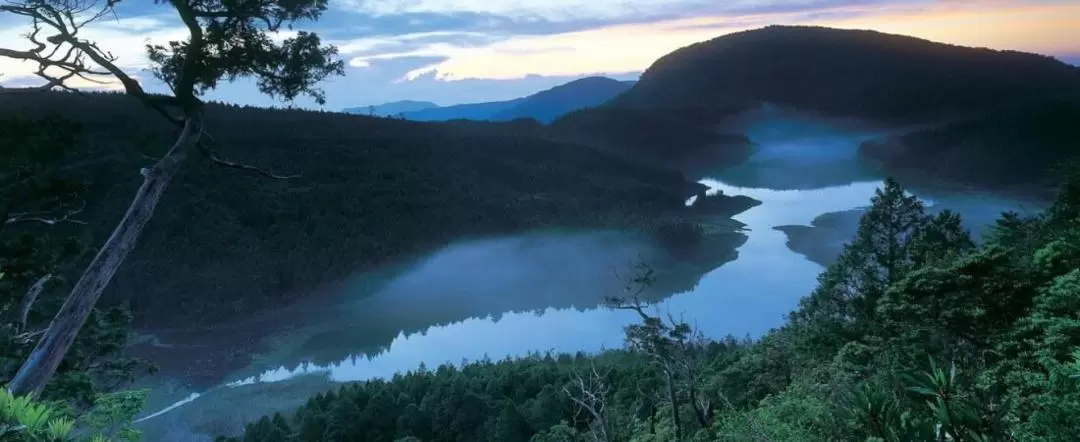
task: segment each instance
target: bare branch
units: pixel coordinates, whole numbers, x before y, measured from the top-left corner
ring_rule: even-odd
[[[5,224],[13,224],[27,222],[37,222],[49,225],[54,225],[64,222],[86,225],[87,222],[70,218],[74,215],[81,213],[85,207],[85,201],[78,208],[69,210],[60,216],[56,217],[46,217],[54,211],[47,211],[25,212],[10,214],[8,218],[5,220]]]
[[[18,343],[24,345],[29,344],[33,342],[39,337],[45,334],[48,330],[48,328],[40,330],[30,331],[21,333],[14,336],[14,340]]]
[[[252,171],[273,179],[282,180],[288,180],[298,178],[302,175],[297,174],[291,175],[280,175],[265,169],[250,165],[236,162],[222,158],[219,153],[207,144],[204,140],[197,145],[198,151],[215,164],[226,167],[244,170]],[[209,134],[204,132],[203,137],[216,141]]]
[[[37,89],[49,89],[63,86],[63,81],[72,76],[83,78],[88,75],[109,75],[118,79],[129,94],[139,98],[145,98],[146,94],[139,84],[114,64],[116,57],[109,53],[100,49],[96,44],[79,38],[79,31],[86,25],[112,12],[113,0],[101,6],[94,2],[67,1],[58,5],[51,2],[38,2],[12,3],[0,5],[0,11],[26,17],[32,21],[33,30],[26,36],[35,47],[25,51],[0,48],[0,56],[38,63],[37,75],[48,78],[49,82]],[[43,42],[37,37],[42,31],[42,24],[50,28],[57,33],[48,37]],[[94,8],[101,8],[82,21],[75,18],[80,15]],[[45,73],[50,69],[58,69],[64,72],[63,76],[55,76]],[[103,70],[96,70],[86,64],[86,58],[95,63]],[[10,93],[10,89],[1,89],[0,93]],[[45,51],[50,44],[53,49],[47,53]]]
[[[78,38],[78,32],[86,25],[112,12],[115,1],[109,1],[99,7],[97,2],[82,3],[76,0],[55,5],[45,2],[0,5],[0,11],[28,17],[32,20],[33,29],[26,37],[35,47],[24,51],[0,48],[0,56],[38,63],[36,75],[46,80],[41,86],[26,88],[0,88],[0,94],[32,93],[60,88],[76,92],[77,90],[66,85],[67,80],[77,78],[100,84],[106,83],[89,77],[94,75],[115,77],[124,87],[126,93],[140,100],[179,128],[184,126],[184,121],[169,111],[168,107],[182,107],[185,114],[193,113],[202,104],[193,94],[198,60],[187,60],[175,87],[170,83],[177,97],[152,96],[146,93],[139,83],[114,64],[116,57],[100,48],[97,44]],[[192,57],[201,53],[200,47],[204,44],[202,28],[197,18],[238,18],[235,14],[225,11],[198,11],[185,1],[173,0],[173,4],[190,33],[188,53]],[[225,158],[204,140],[213,138],[205,133],[197,146],[201,154],[219,166],[251,171],[273,179],[284,180],[297,178],[301,175],[281,175],[265,169]],[[249,17],[263,19],[272,30],[281,25],[281,18],[263,17],[252,13]],[[43,43],[39,38],[43,25],[53,28],[58,34],[47,37]],[[78,16],[96,7],[100,8],[86,19],[76,20]],[[93,69],[85,63],[87,58],[104,70]],[[63,74],[49,74],[48,70],[61,71]],[[50,224],[47,219],[37,219]],[[52,50],[45,53],[51,44]]]
[[[47,273],[32,284],[25,295],[20,308],[20,313],[17,324],[17,329],[21,330],[25,329],[29,313],[38,297],[45,287],[54,277],[52,273]]]
[[[592,425],[595,429],[592,433],[594,440],[606,442],[610,440],[605,410],[607,397],[610,393],[610,389],[604,381],[607,371],[603,375],[597,371],[595,365],[591,365],[588,373],[584,376],[576,370],[573,371],[574,378],[570,381],[575,390],[573,393],[566,385],[562,389],[565,395],[579,407],[578,412],[584,411],[589,413],[592,417]]]

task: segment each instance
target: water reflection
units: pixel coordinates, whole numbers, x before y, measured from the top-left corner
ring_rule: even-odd
[[[143,423],[149,440],[180,440],[240,431],[240,424],[263,414],[295,408],[309,396],[341,382],[390,377],[396,372],[484,358],[500,359],[536,352],[593,352],[622,345],[622,327],[637,320],[633,313],[598,308],[601,297],[622,288],[614,271],[652,252],[641,241],[618,234],[563,234],[500,238],[456,244],[388,276],[361,280],[343,290],[341,302],[300,326],[280,327],[263,339],[273,350],[248,367],[231,375],[230,381]],[[809,225],[818,215],[866,207],[881,178],[854,159],[858,144],[883,132],[843,121],[774,113],[768,123],[753,114],[739,123],[759,147],[748,164],[711,173],[703,181],[714,192],[752,197],[763,203],[734,217],[749,229],[736,259],[701,276],[701,271],[682,272],[693,280],[670,285],[693,289],[663,299],[654,308],[686,319],[708,336],[741,335],[757,336],[783,323],[783,318],[814,286],[823,267],[788,249],[788,236],[774,226]],[[1036,211],[1040,205],[982,193],[946,191],[916,187],[913,192],[937,207],[958,210],[974,229],[993,221],[1004,210]],[[158,410],[193,392],[157,389]],[[850,237],[851,232],[840,232],[835,237]],[[844,229],[853,230],[854,223],[846,223]]]
[[[316,393],[337,383],[391,376],[394,372],[488,357],[495,359],[537,352],[593,352],[622,345],[622,327],[637,320],[633,313],[599,308],[596,296],[619,286],[610,269],[640,252],[640,247],[624,241],[600,245],[595,238],[585,243],[548,244],[526,240],[537,250],[511,239],[509,243],[488,243],[479,251],[467,245],[435,255],[382,285],[380,295],[342,303],[339,314],[296,336],[283,335],[276,344],[280,352],[264,357],[256,374],[239,374],[229,385],[205,393],[197,400],[169,412],[174,416],[155,425],[171,428],[165,422],[197,426],[210,417],[214,429],[233,428],[252,412],[250,402],[257,396],[262,413],[296,406],[292,398],[279,398],[268,392],[284,388],[292,394]],[[716,180],[705,180],[713,192],[748,195],[764,203],[735,217],[749,228],[738,259],[709,272],[689,291],[663,300],[655,308],[682,317],[710,336],[757,335],[781,324],[784,316],[813,285],[821,268],[787,249],[785,236],[771,227],[782,224],[807,223],[820,211],[841,210],[865,204],[878,182],[856,183],[811,191],[754,189],[730,186]],[[479,305],[494,305],[510,313],[476,315],[433,326],[437,320],[473,310]],[[513,312],[515,299],[524,292],[552,307]],[[516,266],[535,265],[541,271],[529,272]],[[309,363],[298,363],[298,356],[308,356]],[[551,247],[568,253],[552,255]],[[545,251],[536,256],[527,250]],[[430,287],[442,289],[433,294]]]
[[[258,380],[285,379],[294,374],[326,372],[333,381],[352,381],[392,375],[396,371],[484,357],[501,358],[548,350],[560,352],[592,351],[622,345],[622,328],[636,319],[632,313],[596,308],[602,294],[616,294],[622,283],[609,271],[619,259],[596,260],[587,253],[598,253],[587,246],[568,254],[548,253],[555,244],[535,243],[546,251],[533,255],[519,253],[521,245],[513,241],[465,245],[438,254],[390,282],[377,296],[348,303],[343,310],[360,314],[364,323],[352,325],[347,313],[319,333],[304,340],[299,353],[310,353],[315,347],[350,351],[352,358],[302,367],[280,367],[261,374]],[[780,324],[782,317],[814,282],[821,268],[786,250],[784,234],[770,228],[781,223],[807,223],[818,211],[846,209],[865,203],[879,183],[875,182],[856,183],[813,191],[780,191],[734,187],[715,180],[703,180],[713,191],[747,195],[766,202],[735,217],[750,227],[749,240],[740,248],[740,258],[706,274],[693,290],[661,301],[656,308],[685,317],[711,336],[759,334]],[[365,355],[360,344],[370,339],[372,328],[380,330],[398,328],[389,345],[373,356]],[[510,312],[480,316],[437,326],[437,319],[476,310]],[[514,307],[522,305],[521,296],[553,307],[529,312],[514,312]],[[605,251],[630,261],[636,248],[630,247]],[[589,308],[568,308],[576,300]]]

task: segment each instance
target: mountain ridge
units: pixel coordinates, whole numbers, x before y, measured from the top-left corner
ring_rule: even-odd
[[[925,125],[935,128],[918,136],[892,137],[862,145],[859,156],[873,163],[888,174],[909,172],[911,167],[933,170],[940,178],[959,183],[994,187],[1024,181],[1049,182],[1053,165],[1078,152],[1079,143],[1069,126],[1080,104],[1080,68],[1045,55],[960,46],[874,31],[802,26],[773,26],[734,33],[686,46],[656,60],[632,88],[598,108],[572,112],[552,123],[556,127],[583,127],[606,143],[621,143],[619,132],[642,127],[679,128],[666,139],[675,140],[686,131],[719,133],[719,127],[733,115],[769,102],[826,116],[855,117],[871,123],[896,126]],[[640,146],[642,157],[658,153],[686,157],[715,154],[718,144],[707,137],[695,137],[692,143],[666,142],[664,146]],[[976,171],[963,171],[961,166],[947,167],[940,161],[975,157],[983,167]],[[1022,115],[1035,109],[1051,123],[1040,123]],[[722,143],[728,151],[739,144]],[[1009,144],[994,140],[1007,137]],[[1013,167],[1021,159],[1022,169]],[[1038,146],[1027,151],[1024,145]]]
[[[532,118],[544,123],[549,123],[561,116],[576,110],[600,105],[630,88],[634,81],[622,81],[600,76],[591,76],[578,79],[522,97],[508,100],[441,106],[431,102],[406,100],[381,104],[375,106],[346,108],[343,112],[368,115],[373,107],[375,115],[386,116],[401,116],[412,121],[446,121],[458,119],[485,121],[509,121],[522,118]],[[411,110],[399,110],[403,105],[417,107]],[[385,112],[381,110],[388,107],[393,111]]]
[[[734,33],[686,46],[660,58],[647,69],[634,87],[610,102],[611,106],[637,108],[685,108],[717,103],[770,102],[837,115],[855,115],[870,119],[896,121],[920,121],[1038,97],[1080,96],[1080,69],[1044,55],[959,46],[906,36],[863,30],[851,30],[804,26],[771,26]]]
[[[401,113],[421,111],[422,110],[440,107],[438,104],[428,101],[401,100],[374,105],[345,108],[342,112],[354,114],[377,116],[396,116]]]

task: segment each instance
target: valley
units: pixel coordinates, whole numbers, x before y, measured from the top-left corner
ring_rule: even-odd
[[[404,101],[337,112],[202,102],[197,114],[210,148],[254,165],[225,168],[199,155],[186,159],[127,258],[109,280],[71,356],[39,399],[88,407],[117,390],[146,392],[130,424],[146,441],[291,441],[296,440],[581,442],[908,440],[974,435],[984,440],[1059,440],[1045,435],[1080,429],[1073,412],[1080,403],[1080,348],[1074,314],[1080,303],[1080,175],[1067,165],[1079,152],[1080,69],[1040,55],[955,46],[884,33],[797,26],[769,26],[687,46],[659,59],[634,83],[593,76],[514,100],[442,107],[426,101]],[[7,383],[113,228],[153,163],[168,157],[178,128],[129,94],[32,91],[0,99],[0,137],[15,172],[0,174],[4,219],[0,314],[25,309],[18,322],[0,322],[0,379]],[[64,219],[39,223],[24,203],[39,207],[78,205]],[[56,281],[25,299],[26,288],[45,273]],[[929,398],[959,416],[944,424]],[[943,363],[963,371],[943,387]]]
[[[311,310],[293,310],[250,329],[158,334],[146,354],[163,360],[174,378],[153,382],[155,411],[141,421],[148,434],[170,439],[235,433],[241,424],[261,415],[290,411],[309,397],[342,383],[392,378],[396,373],[472,361],[518,358],[547,352],[592,354],[623,346],[623,327],[636,321],[634,313],[602,308],[603,296],[618,295],[627,275],[638,260],[657,266],[660,277],[648,295],[659,312],[677,316],[714,340],[728,336],[757,338],[783,324],[783,319],[816,284],[823,265],[799,255],[832,257],[845,242],[849,241],[857,226],[849,223],[825,236],[812,232],[800,248],[789,243],[801,236],[776,230],[779,226],[808,224],[820,216],[865,207],[882,179],[857,164],[856,150],[868,132],[851,128],[845,121],[813,118],[801,113],[775,110],[746,119],[745,128],[758,149],[743,165],[717,168],[701,177],[710,194],[745,195],[762,203],[735,215],[746,238],[733,244],[738,254],[690,273],[668,270],[678,281],[664,280],[665,268],[634,238],[604,232],[540,233],[462,242],[446,247],[398,270],[360,275]],[[966,227],[979,234],[1005,210],[1036,213],[1047,203],[928,188],[919,194],[936,210],[948,208],[964,216]],[[220,357],[217,349],[200,345],[212,334],[218,341],[234,333],[265,343],[261,346],[229,345],[230,352],[261,347],[265,351],[243,368],[206,373],[206,357]],[[812,177],[815,172],[829,175],[826,183]],[[185,374],[185,367],[201,375]]]

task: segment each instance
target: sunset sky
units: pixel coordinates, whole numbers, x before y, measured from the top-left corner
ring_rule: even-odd
[[[1073,0],[669,0],[331,0],[331,10],[317,23],[306,23],[301,27],[319,32],[324,39],[338,46],[348,65],[346,75],[324,84],[328,97],[327,110],[407,99],[432,101],[441,104],[509,99],[531,93],[586,75],[601,74],[623,79],[634,79],[658,57],[683,46],[732,32],[775,24],[807,24],[875,30],[910,35],[948,43],[1044,53],[1080,66],[1080,2]],[[160,88],[144,70],[147,65],[143,49],[146,42],[181,38],[186,34],[170,8],[145,0],[127,0],[118,8],[117,15],[86,30],[84,35],[120,57],[120,63],[152,88]],[[257,105],[280,104],[260,95],[248,81],[223,86],[208,98]],[[0,17],[0,47],[25,49],[26,24],[15,17]],[[33,66],[0,58],[0,85],[30,85]],[[315,104],[301,101],[302,106],[311,107]]]

